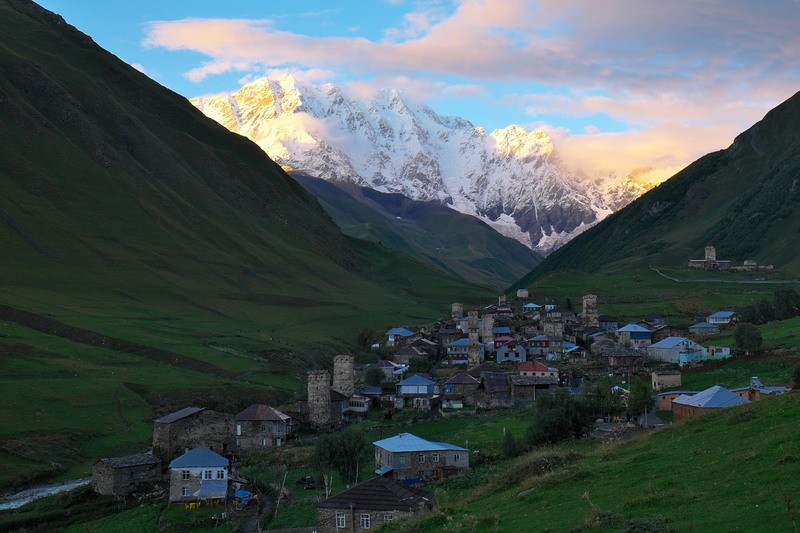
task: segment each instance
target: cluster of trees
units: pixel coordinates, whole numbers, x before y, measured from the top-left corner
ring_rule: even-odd
[[[785,320],[796,316],[800,316],[800,296],[795,289],[788,287],[780,287],[775,290],[772,303],[763,299],[743,309],[739,314],[739,322],[759,325],[778,320]]]
[[[326,496],[330,495],[331,475],[333,471],[337,471],[342,481],[348,484],[358,482],[359,472],[365,465],[364,451],[366,443],[364,433],[352,427],[346,427],[333,433],[323,435],[318,439],[314,454],[314,462],[317,469],[323,476],[326,492]]]

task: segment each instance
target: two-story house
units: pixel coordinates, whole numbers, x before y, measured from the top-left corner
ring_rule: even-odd
[[[236,443],[240,450],[247,451],[263,447],[284,445],[292,430],[292,420],[288,415],[267,405],[259,404],[253,404],[234,416]]]
[[[447,443],[428,441],[409,433],[402,433],[393,437],[373,442],[375,453],[376,474],[393,478],[400,481],[413,482],[422,482],[443,479],[451,475],[469,470],[469,453],[467,449]]]
[[[169,463],[169,477],[170,485],[169,502],[182,502],[203,501],[213,503],[223,503],[227,496],[228,488],[229,460],[207,448],[192,448]]]

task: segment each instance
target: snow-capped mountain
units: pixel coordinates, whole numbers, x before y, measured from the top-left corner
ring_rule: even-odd
[[[394,90],[383,90],[370,100],[352,98],[332,84],[317,86],[301,83],[289,75],[274,79],[260,78],[234,93],[191,99],[192,104],[230,130],[250,138],[278,163],[328,180],[349,181],[384,192],[398,192],[412,199],[443,203],[459,211],[479,217],[501,233],[514,238],[541,253],[549,253],[641,193],[633,183],[581,178],[571,172],[556,153],[551,139],[541,131],[529,132],[515,125],[489,133],[461,118],[439,115],[426,105],[410,101]]]

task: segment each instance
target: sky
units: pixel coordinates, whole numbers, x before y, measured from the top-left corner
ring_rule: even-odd
[[[662,180],[703,154],[729,146],[736,135],[762,118],[764,114],[800,89],[800,0],[395,0],[290,0],[145,0],[113,2],[90,0],[39,0],[41,5],[59,14],[102,46],[165,86],[188,98],[237,90],[243,84],[258,77],[288,73],[310,83],[333,83],[363,96],[381,88],[396,88],[409,98],[427,103],[441,115],[458,115],[489,131],[515,124],[549,133],[563,159],[586,172],[597,173],[641,171],[642,179]]]

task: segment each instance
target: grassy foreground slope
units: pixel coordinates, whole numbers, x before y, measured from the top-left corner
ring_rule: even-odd
[[[594,272],[600,269],[650,265],[685,265],[689,259],[702,259],[704,245],[716,245],[718,258],[739,261],[753,259],[764,264],[773,264],[782,271],[796,275],[800,272],[800,258],[794,249],[800,229],[800,145],[797,141],[800,130],[800,92],[772,110],[759,122],[737,137],[729,148],[704,156],[668,180],[573,240],[552,254],[515,286],[526,286],[546,272],[562,269],[577,269]]]
[[[338,349],[351,349],[361,329],[426,324],[446,313],[452,300],[483,301],[488,294],[386,249],[344,236],[315,200],[250,142],[206,118],[186,101],[102,49],[62,19],[26,0],[0,0],[0,307],[8,311],[0,321],[0,384],[5,393],[0,408],[0,479],[6,487],[37,477],[82,474],[96,458],[145,449],[154,416],[191,403],[234,410],[255,401],[286,400],[301,388],[300,374],[312,364],[325,364]],[[110,338],[137,344],[138,350],[122,351],[105,341]],[[37,327],[24,327],[17,311],[30,313]]]
[[[676,424],[621,445],[568,445],[530,453],[513,461],[476,469],[465,478],[457,477],[442,483],[436,492],[439,510],[411,524],[398,524],[389,531],[597,531],[729,531],[796,531],[800,512],[800,490],[796,481],[800,473],[800,395],[796,392]]]

